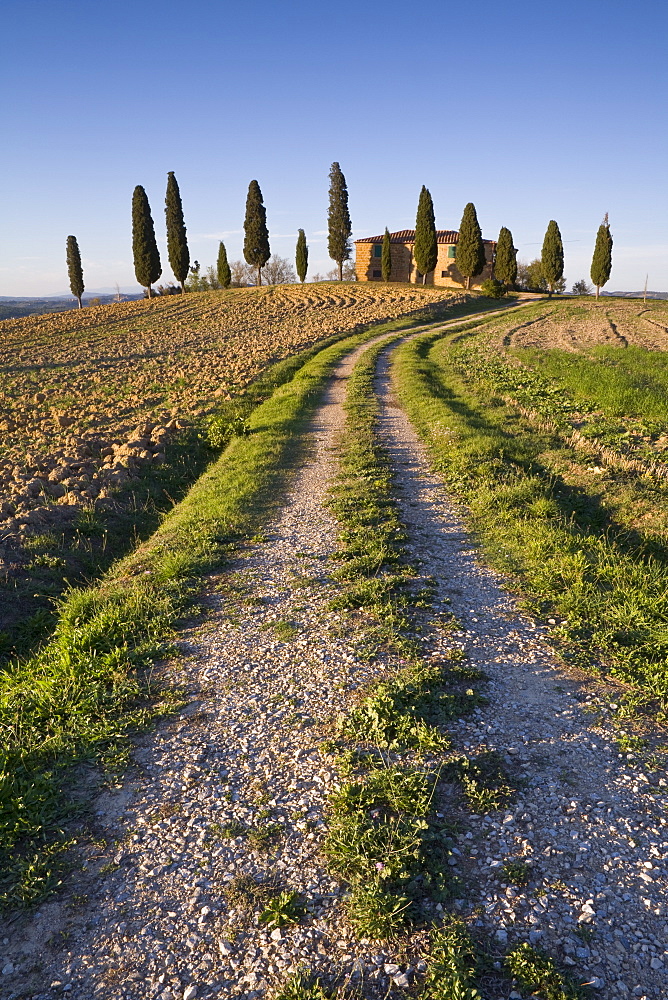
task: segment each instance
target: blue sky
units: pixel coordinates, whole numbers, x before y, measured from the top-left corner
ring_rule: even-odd
[[[489,2],[433,4],[394,2],[321,4],[315,0],[147,4],[144,0],[4,0],[0,172],[0,295],[36,295],[66,292],[65,239],[76,234],[82,253],[87,288],[135,287],[131,251],[130,208],[134,185],[146,187],[161,246],[165,279],[171,279],[164,247],[164,200],[167,171],[174,170],[181,189],[192,257],[207,265],[215,261],[218,238],[225,240],[231,260],[241,256],[243,214],[248,183],[256,177],[264,194],[273,251],[292,259],[298,226],[307,230],[312,272],[329,270],[325,237],[329,166],[338,159],[347,179],[355,237],[413,226],[420,185],[431,189],[439,228],[458,228],[464,203],[474,201],[485,237],[495,239],[502,224],[510,228],[523,259],[538,255],[548,220],[557,219],[565,242],[567,283],[588,275],[595,233],[607,210],[615,243],[610,289],[641,289],[647,272],[652,289],[668,290],[668,193],[665,46],[668,10],[664,4],[564,0],[559,4]]]

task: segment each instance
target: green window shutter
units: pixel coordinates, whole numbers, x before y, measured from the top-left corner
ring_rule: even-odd
[[[374,244],[373,256],[376,258],[380,258],[382,255],[382,244]]]
[[[451,244],[448,248],[448,255],[447,255],[449,259],[455,259],[456,257],[456,246]]]

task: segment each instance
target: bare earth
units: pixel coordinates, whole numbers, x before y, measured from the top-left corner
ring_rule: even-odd
[[[95,817],[101,840],[60,896],[29,916],[18,914],[0,932],[0,997],[48,1000],[64,993],[76,1000],[159,997],[164,1000],[219,997],[260,998],[301,962],[332,979],[357,984],[365,997],[398,996],[421,972],[423,936],[384,945],[354,939],[341,917],[342,888],[329,877],[319,852],[326,825],[325,800],[339,779],[332,760],[319,747],[338,712],[350,706],[359,686],[396,668],[388,657],[369,663],[358,654],[363,617],[342,617],[326,607],[337,588],[328,575],[329,557],[336,548],[336,525],[323,505],[335,468],[333,449],[340,428],[345,381],[354,360],[353,354],[341,364],[312,429],[312,448],[266,541],[250,546],[233,573],[222,576],[207,598],[208,616],[180,639],[183,657],[168,668],[192,699],[182,714],[138,742],[128,780],[100,796]],[[452,867],[466,879],[467,896],[455,904],[476,930],[489,929],[501,957],[509,945],[525,939],[549,950],[602,998],[663,997],[668,993],[668,952],[666,785],[635,759],[620,755],[606,727],[587,714],[587,686],[558,666],[542,630],[519,611],[502,578],[483,567],[444,486],[430,473],[421,444],[392,397],[388,351],[382,358],[377,387],[383,400],[382,431],[396,470],[396,484],[412,550],[440,584],[433,614],[450,607],[460,622],[455,632],[442,629],[435,618],[423,637],[427,657],[458,645],[488,676],[488,704],[451,728],[455,750],[499,749],[522,785],[509,810],[482,818],[466,815],[453,789],[443,803],[464,822]],[[257,923],[263,903],[239,895],[239,875],[303,893],[309,909],[301,923],[270,932]],[[501,864],[518,857],[531,864],[531,881],[525,889],[504,888]],[[491,979],[485,1000],[508,997]],[[294,638],[275,630],[279,622],[295,624]]]
[[[653,350],[668,351],[668,303],[661,301],[648,301],[613,299],[601,298],[597,304],[596,300],[576,300],[571,303],[545,300],[545,312],[541,318],[525,323],[520,321],[515,329],[506,334],[506,342],[516,347],[556,348],[573,351],[586,351],[597,345],[620,346],[634,345]]]

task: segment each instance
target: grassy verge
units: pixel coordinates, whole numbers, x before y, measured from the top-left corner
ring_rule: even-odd
[[[462,368],[450,337],[437,344],[428,334],[399,348],[395,369],[402,401],[430,450],[435,467],[442,473],[452,491],[467,504],[471,522],[492,564],[513,575],[524,590],[529,608],[544,619],[551,615],[561,620],[553,634],[565,657],[585,666],[604,664],[614,675],[644,690],[635,700],[653,699],[661,712],[665,712],[668,690],[665,662],[668,651],[668,566],[663,559],[636,546],[622,530],[616,530],[586,489],[574,488],[544,456],[555,448],[555,439],[526,425],[498,399],[477,391]]]
[[[0,867],[0,903],[22,905],[42,896],[58,883],[58,850],[68,842],[65,829],[74,809],[69,787],[75,765],[119,757],[127,731],[172,708],[176,693],[159,689],[151,678],[151,664],[167,652],[175,623],[188,606],[203,574],[221,565],[232,546],[252,534],[269,515],[302,442],[301,434],[319,400],[319,395],[334,364],[350,349],[384,328],[378,327],[277,365],[269,380],[251,390],[248,412],[237,410],[234,419],[242,418],[249,433],[233,436],[220,458],[214,462],[148,541],[112,568],[98,585],[72,592],[60,603],[54,634],[44,648],[26,660],[12,662],[0,678]],[[278,383],[280,387],[253,410],[251,405]],[[389,331],[412,321],[400,321],[386,326]]]

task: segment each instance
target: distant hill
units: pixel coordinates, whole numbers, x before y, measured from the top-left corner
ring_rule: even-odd
[[[622,291],[601,291],[601,295],[610,296],[630,298],[642,298],[645,296],[652,299],[668,299],[668,292],[647,291],[647,292],[641,291],[626,292]]]
[[[12,297],[0,296],[0,320],[23,317],[36,314],[65,311],[76,307],[77,303],[71,294],[47,297]],[[91,293],[83,297],[83,306],[90,305],[92,300],[96,300],[96,304],[107,304],[116,301],[116,293],[110,294],[99,294]],[[123,301],[127,301],[142,298],[142,294],[135,293],[129,294],[121,293]]]

